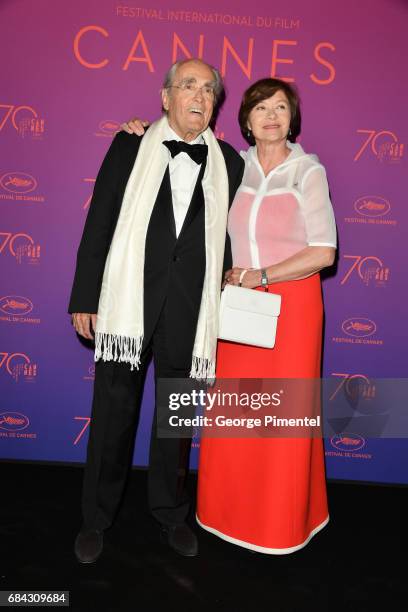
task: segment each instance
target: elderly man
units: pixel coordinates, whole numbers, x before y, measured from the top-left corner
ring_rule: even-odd
[[[130,463],[146,368],[153,355],[156,378],[205,378],[214,377],[218,316],[218,304],[225,250],[225,266],[231,267],[225,242],[227,211],[242,178],[243,162],[232,147],[216,139],[208,126],[222,90],[222,81],[216,70],[200,60],[186,60],[173,65],[166,76],[161,94],[165,115],[148,129],[143,137],[131,136],[123,132],[116,136],[100,168],[78,253],[76,271],[69,308],[76,332],[91,340],[94,332],[96,365],[93,405],[82,498],[83,524],[75,543],[75,553],[81,563],[93,563],[103,551],[103,531],[111,526],[121,499]],[[170,547],[185,556],[197,555],[197,538],[186,522],[190,502],[184,487],[187,457],[185,440],[156,437],[155,418],[151,439],[148,479],[148,496],[151,512],[158,521]]]

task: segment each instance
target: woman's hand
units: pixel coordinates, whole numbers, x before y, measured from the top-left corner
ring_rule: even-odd
[[[136,117],[122,124],[121,125],[121,129],[129,134],[135,134],[141,137],[145,132],[144,127],[148,127],[151,123],[148,121],[142,120]]]
[[[253,288],[258,287],[261,283],[261,271],[256,269],[248,269],[244,275],[242,279],[241,286],[247,288]],[[222,288],[224,288],[226,284],[235,285],[239,286],[241,275],[244,269],[239,267],[235,267],[231,269],[226,271],[224,276],[224,280]]]

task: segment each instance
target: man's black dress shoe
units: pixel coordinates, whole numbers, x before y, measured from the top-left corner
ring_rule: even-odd
[[[79,562],[86,564],[92,563],[96,561],[102,552],[103,548],[103,531],[93,530],[81,530],[77,536],[75,543],[75,554]]]
[[[164,535],[167,540],[168,545],[180,555],[190,557],[197,556],[198,552],[198,543],[196,535],[186,523],[179,525],[161,525],[162,534]]]

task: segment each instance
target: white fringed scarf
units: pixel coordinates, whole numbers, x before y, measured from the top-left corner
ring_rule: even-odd
[[[95,360],[126,362],[133,368],[139,368],[144,332],[144,264],[146,235],[151,215],[169,159],[168,150],[161,144],[166,137],[167,118],[163,117],[150,126],[143,138],[127,184],[119,217],[106,262],[98,308],[95,338]],[[217,141],[211,130],[207,129],[202,135],[208,147],[208,157],[202,184],[205,203],[205,239],[206,269],[192,358],[190,377],[198,379],[215,379],[216,348],[218,331],[219,305],[228,208],[228,178],[224,158]]]

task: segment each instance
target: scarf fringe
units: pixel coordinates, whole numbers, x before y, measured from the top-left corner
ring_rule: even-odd
[[[101,359],[104,361],[111,361],[131,363],[131,372],[134,368],[139,369],[141,352],[143,340],[143,335],[136,337],[123,336],[114,334],[100,332],[96,332],[95,337],[95,350],[94,361]]]
[[[199,380],[205,380],[210,383],[215,379],[215,362],[216,361],[201,357],[193,356],[192,363],[192,367],[190,373],[190,377]]]

